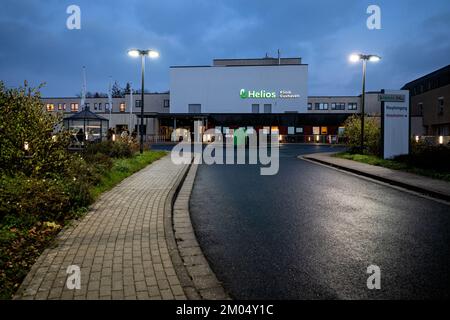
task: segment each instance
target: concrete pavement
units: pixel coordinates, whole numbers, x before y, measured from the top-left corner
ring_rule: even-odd
[[[332,156],[336,153],[333,152],[329,153],[318,153],[299,156],[301,158],[313,161],[365,176],[414,191],[444,200],[450,201],[450,183],[445,181],[430,178],[410,173],[367,164],[355,161],[334,157]]]

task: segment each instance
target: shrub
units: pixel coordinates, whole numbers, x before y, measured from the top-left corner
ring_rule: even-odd
[[[381,140],[380,125],[378,119],[373,117],[366,117],[364,124],[364,144],[365,148],[364,153],[366,153],[374,155],[378,155],[380,151],[380,138]],[[344,125],[345,126],[344,135],[346,139],[347,143],[350,148],[350,152],[362,152],[358,149],[360,148],[361,130],[361,118],[357,115],[353,115],[347,119]]]
[[[132,157],[134,153],[138,150],[138,146],[134,140],[126,138],[119,138],[115,141],[105,141],[88,145],[85,151],[86,155],[94,155],[98,153],[106,155],[113,158],[128,158]]]
[[[14,176],[3,176],[0,180],[0,218],[10,215],[22,219],[26,225],[41,220],[45,221],[50,220],[56,220],[60,221],[63,217],[63,214],[68,212],[71,208],[70,199],[70,195],[65,191],[67,183],[65,181],[54,179],[43,179],[29,178],[22,175],[16,175]]]
[[[403,162],[415,167],[419,168],[432,169],[437,171],[441,171],[450,172],[450,147],[442,145],[437,146],[429,145],[425,143],[416,143],[412,143],[411,153],[408,155],[397,156],[395,160]]]

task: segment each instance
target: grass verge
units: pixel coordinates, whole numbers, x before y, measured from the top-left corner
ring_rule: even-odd
[[[442,172],[430,169],[425,169],[411,166],[406,163],[394,160],[387,160],[376,156],[370,155],[353,154],[346,152],[338,153],[333,156],[337,157],[377,166],[384,167],[390,169],[408,172],[432,178],[446,181],[450,182],[450,173]]]
[[[75,218],[81,217],[87,210],[87,208],[77,208],[75,211],[66,213],[63,221],[58,223],[51,221],[39,221],[31,224],[24,220],[24,217],[9,216],[2,220],[0,224],[0,299],[11,299],[14,294],[38,257],[45,249],[50,246],[61,229],[69,224]],[[166,155],[166,151],[147,151],[142,154],[137,154],[130,158],[121,158],[113,159],[113,165],[111,169],[102,175],[99,183],[93,187],[90,191],[95,199],[99,197],[101,193],[111,189],[124,179],[155,161]]]

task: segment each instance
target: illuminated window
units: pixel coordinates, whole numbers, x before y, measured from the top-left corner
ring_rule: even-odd
[[[77,103],[71,103],[71,111],[73,112],[77,112],[79,107],[79,104]]]
[[[48,104],[46,105],[47,111],[54,111],[54,104]]]
[[[125,112],[126,107],[125,104],[126,103],[120,103],[120,107],[119,108],[120,112]]]
[[[328,132],[327,127],[321,127],[321,134],[324,135],[328,134]]]
[[[65,110],[66,105],[62,103],[58,103],[58,109],[59,111],[64,110]]]

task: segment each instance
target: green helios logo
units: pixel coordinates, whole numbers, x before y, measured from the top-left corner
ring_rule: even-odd
[[[240,96],[243,100],[244,99],[248,98],[248,91],[244,90],[246,89],[241,89],[240,92]]]
[[[276,93],[274,92],[269,92],[265,90],[255,91],[257,90],[251,90],[241,89],[240,92],[240,97],[243,99],[251,98],[258,99],[273,99],[277,97]]]

